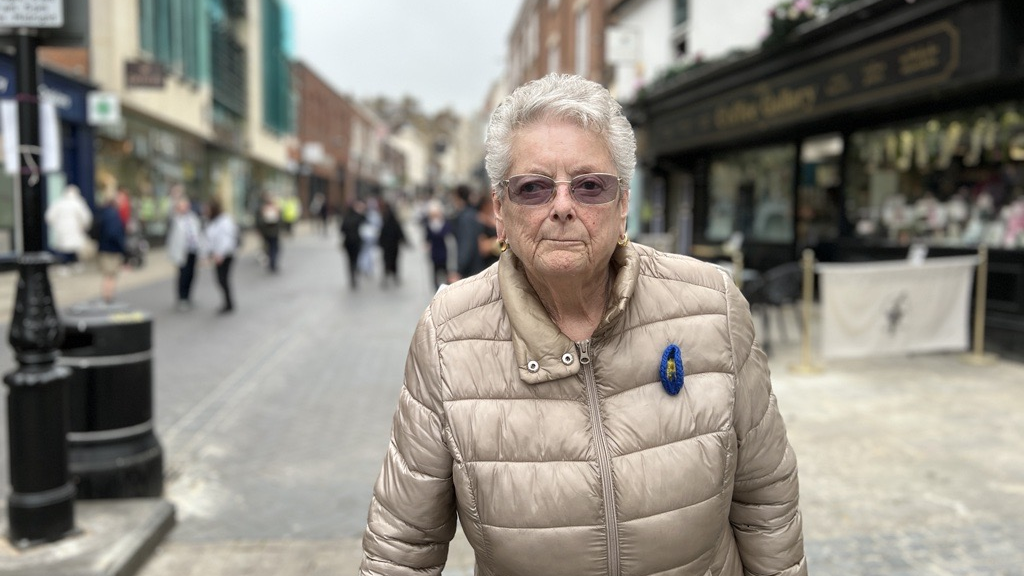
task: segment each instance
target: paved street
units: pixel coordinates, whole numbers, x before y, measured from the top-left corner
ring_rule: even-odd
[[[424,259],[418,250],[405,251],[402,263],[403,285],[383,290],[374,283],[349,291],[336,236],[305,232],[284,242],[280,275],[266,274],[251,252],[240,259],[235,272],[239,308],[233,316],[217,317],[218,298],[210,268],[200,271],[194,311],[173,312],[171,269],[155,255],[146,276],[127,281],[120,298],[153,314],[156,430],[166,453],[166,497],[177,507],[177,525],[138,576],[295,576],[355,573],[369,496],[386,444],[409,338],[432,293]],[[983,368],[970,367],[953,355],[828,363],[822,375],[798,376],[788,369],[799,355],[796,342],[776,345],[772,362],[775,387],[800,462],[802,504],[811,574],[818,576],[1024,575],[1024,457],[1024,365],[1006,362]],[[455,541],[446,575],[471,575],[472,555],[462,540]],[[89,297],[89,289],[55,277],[59,305]],[[4,373],[14,367],[7,347],[0,357]],[[7,478],[7,454],[4,448],[0,471]],[[0,413],[0,436],[6,436],[6,417]]]

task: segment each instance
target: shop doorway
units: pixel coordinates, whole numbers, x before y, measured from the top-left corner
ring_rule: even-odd
[[[819,261],[835,261],[839,239],[851,233],[842,183],[841,169],[843,162],[844,141],[841,134],[833,133],[808,138],[801,143],[796,208],[796,245],[798,253],[807,247],[813,249]]]

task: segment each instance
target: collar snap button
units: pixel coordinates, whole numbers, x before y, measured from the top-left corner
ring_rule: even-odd
[[[535,373],[538,372],[539,368],[539,364],[538,362],[534,360],[530,360],[527,364],[527,368],[531,373]]]
[[[570,353],[565,353],[562,357],[561,359],[563,363],[563,364],[568,365],[567,366],[572,364],[574,360],[574,356]]]

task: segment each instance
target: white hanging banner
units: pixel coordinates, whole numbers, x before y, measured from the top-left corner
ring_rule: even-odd
[[[41,172],[46,173],[58,172],[62,170],[62,150],[61,127],[56,105],[52,102],[44,99],[40,102],[39,109],[40,126],[39,130],[40,140]]]
[[[817,265],[820,280],[822,356],[831,359],[902,355],[910,353],[965,351],[969,344],[970,300],[977,257],[972,256],[929,258],[917,264],[907,261],[887,261],[864,263],[830,263]]]
[[[20,175],[20,159],[19,155],[20,137],[20,131],[17,102],[12,99],[0,100],[0,134],[2,134],[3,148],[4,172],[9,175],[15,176]]]

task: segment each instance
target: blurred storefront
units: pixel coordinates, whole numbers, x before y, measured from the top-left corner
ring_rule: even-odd
[[[87,202],[92,204],[94,196],[94,131],[87,123],[87,93],[95,87],[43,67],[41,74],[41,83],[38,88],[41,99],[52,102],[55,106],[60,124],[59,129],[61,141],[61,170],[47,173],[45,178],[47,201],[52,201],[59,196],[66,184],[74,184],[78,186]],[[0,175],[0,254],[11,254],[16,248],[15,236],[17,215],[16,190],[18,177],[5,174]],[[0,99],[13,99],[16,93],[15,66],[13,58],[7,54],[0,53]],[[4,157],[0,155],[0,165]]]
[[[640,163],[654,189],[666,190],[664,219],[692,222],[692,237],[679,240],[678,245],[715,246],[742,232],[745,264],[759,270],[796,259],[804,247],[814,248],[821,262],[905,258],[911,243],[926,243],[932,255],[974,253],[981,242],[991,247],[986,330],[995,348],[1024,355],[1024,13],[1018,0],[878,0],[852,4],[821,22],[806,24],[795,39],[779,48],[704,67],[644,95],[629,111],[640,134]]]
[[[203,139],[125,110],[123,126],[101,129],[97,141],[97,185],[103,187],[126,186],[132,199],[134,211],[149,242],[161,243],[166,232],[170,208],[169,190],[174,184],[181,183],[190,196],[197,197],[201,190],[205,160]]]

